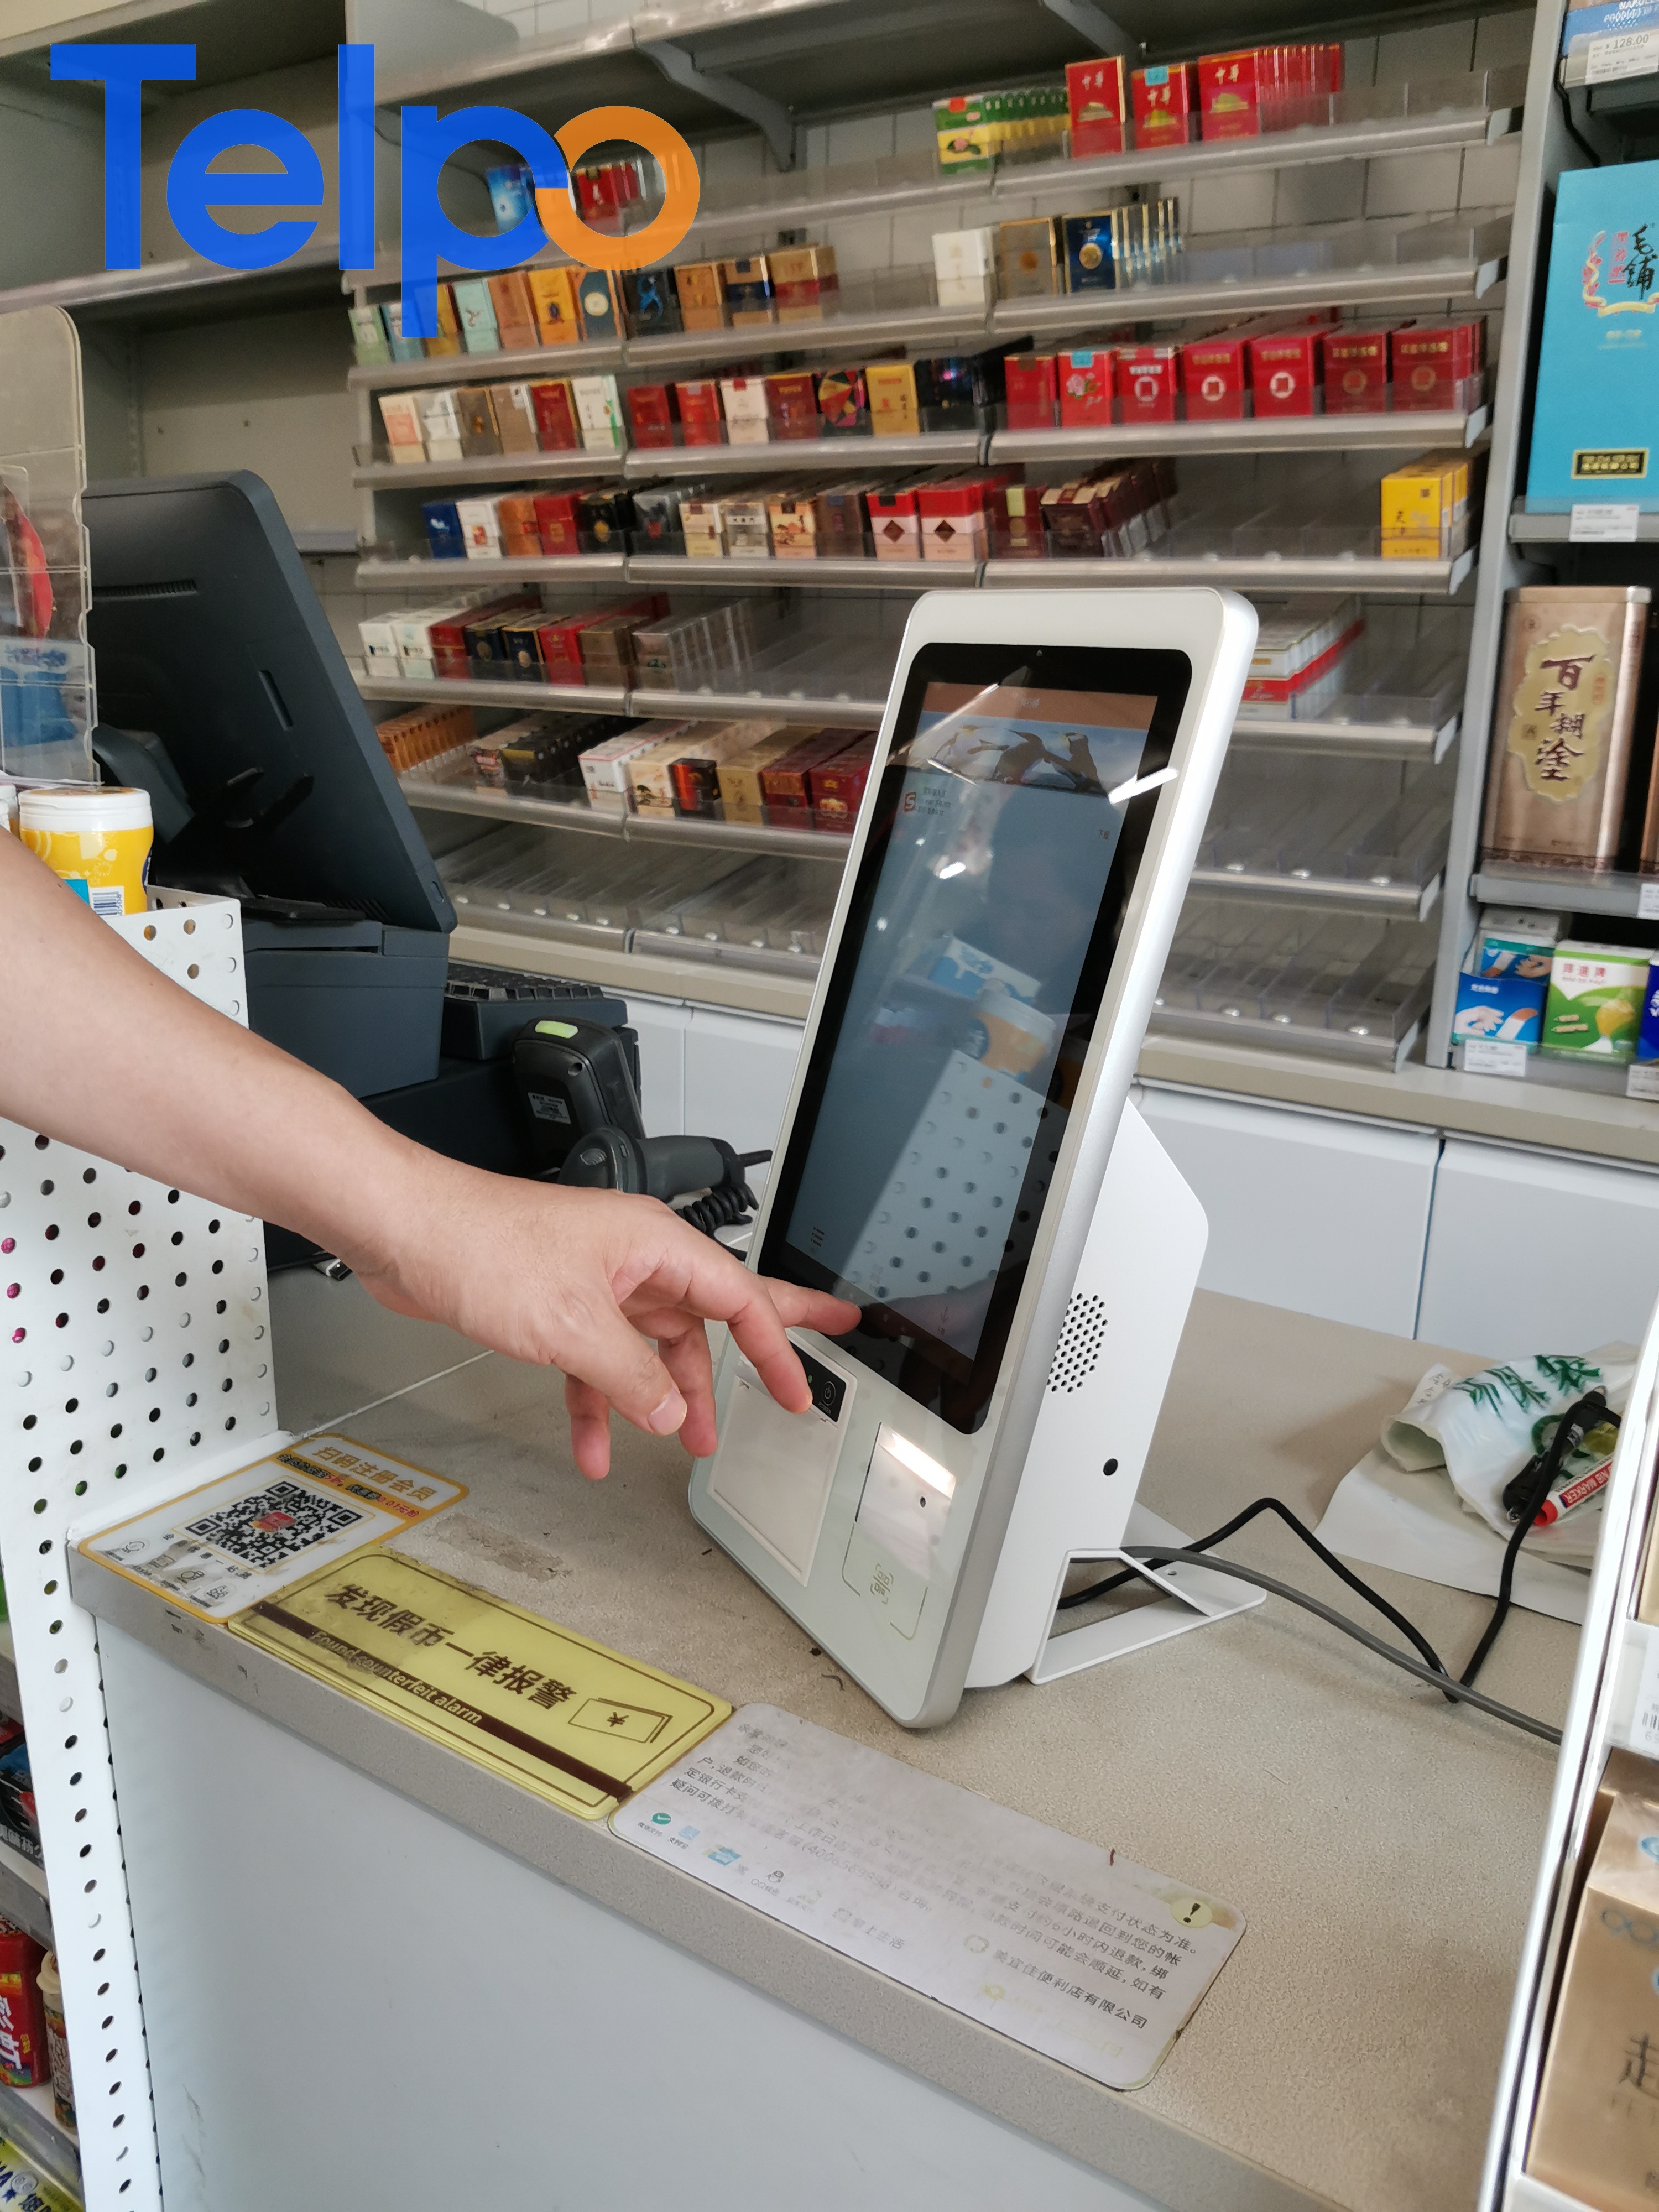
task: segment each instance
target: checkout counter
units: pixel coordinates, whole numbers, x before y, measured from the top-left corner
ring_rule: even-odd
[[[688,1510],[684,1452],[618,1427],[613,1474],[592,1486],[571,1466],[558,1376],[514,1365],[301,1269],[270,1285],[278,1419],[295,1433],[330,1428],[470,1486],[469,1497],[392,1547],[732,1701],[770,1704],[1229,1900],[1247,1931],[1162,2068],[1143,2090],[1115,2094],[726,1898],[81,1557],[72,1560],[73,1596],[97,1616],[168,2209],[464,2203],[588,2212],[628,2204],[953,2212],[1040,2205],[1057,2212],[1288,2212],[1290,2208],[1462,2212],[1474,2199],[1556,1759],[1551,1747],[1412,1685],[1309,1615],[1277,1603],[1060,1681],[969,1692],[951,1724],[921,1735],[898,1728],[708,1539]],[[1271,1492],[1312,1521],[1433,1358],[1468,1373],[1476,1358],[1200,1292],[1182,1339],[1141,1489],[1153,1510],[1194,1528]],[[1571,1626],[1517,1612],[1482,1678],[1492,1695],[1553,1723],[1563,1717],[1577,1638]],[[1444,1650],[1471,1648],[1489,1601],[1380,1571],[1376,1581]],[[1255,1524],[1229,1549],[1317,1593],[1323,1577],[1291,1539]]]

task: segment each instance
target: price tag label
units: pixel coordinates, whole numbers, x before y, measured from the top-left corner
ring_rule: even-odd
[[[1626,1632],[1632,1637],[1643,1636],[1643,1656],[1630,1731],[1630,1747],[1650,1758],[1659,1758],[1659,1634],[1631,1623]]]
[[[1486,1039],[1471,1039],[1462,1046],[1462,1066],[1465,1073],[1519,1079],[1526,1078],[1528,1054],[1524,1044]]]
[[[1632,1064],[1627,1071],[1626,1088],[1627,1097],[1642,1100],[1659,1100],[1659,1062],[1644,1064]]]
[[[1646,29],[1590,40],[1587,49],[1585,82],[1589,86],[1659,72],[1659,31]]]
[[[1659,920],[1659,878],[1643,881],[1639,886],[1637,912],[1638,919],[1650,920]]]
[[[1571,510],[1569,541],[1575,544],[1612,543],[1634,543],[1638,537],[1639,509],[1635,502],[1576,502]]]

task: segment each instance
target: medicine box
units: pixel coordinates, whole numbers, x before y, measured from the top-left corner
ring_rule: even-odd
[[[1659,331],[1655,329],[1659,270],[1659,162],[1647,161],[1565,171],[1558,182],[1525,503],[1532,512],[1565,512],[1579,501],[1632,503],[1644,509],[1659,509]]]
[[[1541,1039],[1545,1053],[1628,1061],[1634,1059],[1648,984],[1650,956],[1644,948],[1623,948],[1565,940],[1556,946],[1553,958]]]
[[[1540,1044],[1547,981],[1512,975],[1493,977],[1459,975],[1451,1036],[1455,1042],[1487,1041],[1521,1044],[1528,1051],[1535,1051]]]

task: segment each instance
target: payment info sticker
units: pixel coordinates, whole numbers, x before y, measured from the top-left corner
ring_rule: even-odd
[[[373,1549],[333,1565],[277,1596],[262,1600],[228,1623],[232,1632],[583,1819],[603,1819],[731,1717],[729,1704],[402,1555]]]
[[[332,1561],[416,1525],[468,1494],[465,1487],[338,1435],[319,1435],[281,1449],[258,1462],[80,1541],[82,1553],[203,1618],[222,1623],[263,1595],[273,1595]]]

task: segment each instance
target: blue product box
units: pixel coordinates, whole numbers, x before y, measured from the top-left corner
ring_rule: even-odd
[[[1110,212],[1064,218],[1063,231],[1068,290],[1074,293],[1087,289],[1116,288],[1113,220]]]
[[[380,312],[387,335],[392,359],[399,361],[417,360],[424,358],[424,342],[419,337],[404,335],[402,325],[401,302],[392,301],[381,304]]]
[[[1565,172],[1559,183],[1551,251],[1526,501],[1529,513],[1561,513],[1580,501],[1633,503],[1645,510],[1659,506],[1659,161]]]
[[[1604,3],[1570,9],[1563,21],[1560,52],[1564,57],[1583,52],[1593,39],[1620,35],[1659,27],[1659,0],[1604,0]]]
[[[533,211],[533,176],[527,166],[518,161],[488,169],[485,176],[498,231],[508,232]]]
[[[1461,975],[1458,979],[1457,1000],[1452,1030],[1453,1041],[1462,1042],[1474,1040],[1522,1043],[1528,1050],[1536,1050],[1540,1041],[1543,1011],[1547,992],[1547,980],[1505,975],[1495,977]]]
[[[1659,1061],[1659,962],[1650,965],[1636,1054],[1638,1064]]]
[[[422,503],[422,515],[431,554],[434,559],[465,559],[466,556],[465,538],[459,516],[457,503],[453,501],[436,501]]]

